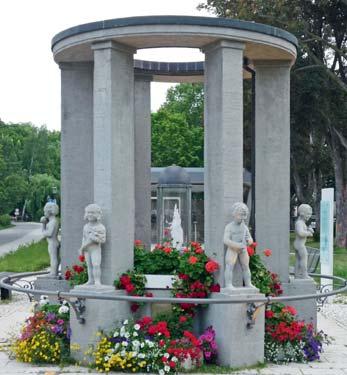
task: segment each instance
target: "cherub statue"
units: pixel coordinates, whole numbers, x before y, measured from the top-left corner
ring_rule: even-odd
[[[41,217],[40,221],[42,224],[42,233],[43,237],[47,239],[48,247],[48,251],[50,259],[50,272],[49,276],[58,277],[59,257],[59,253],[60,243],[58,239],[59,221],[56,216],[57,216],[59,212],[59,208],[57,204],[52,202],[47,202],[44,207],[44,216]]]
[[[172,245],[179,250],[181,251],[184,238],[183,234],[183,230],[181,224],[181,218],[176,204],[175,203],[174,209],[173,220],[170,226],[172,241]]]
[[[240,262],[242,270],[243,280],[246,287],[253,287],[251,280],[251,274],[249,266],[249,256],[247,250],[247,245],[251,245],[253,241],[248,228],[245,223],[249,212],[248,207],[243,203],[239,202],[232,205],[232,222],[226,225],[224,233],[224,243],[227,247],[225,259],[225,286],[228,288],[233,288],[232,279],[233,281],[233,270],[238,258]]]
[[[307,260],[308,256],[306,247],[305,245],[307,237],[312,237],[314,232],[314,231],[311,227],[307,227],[306,222],[311,218],[312,214],[312,208],[307,204],[301,204],[298,209],[298,218],[295,224],[295,231],[296,237],[294,241],[294,248],[296,252],[295,278],[304,279],[309,279],[307,268]]]
[[[90,204],[85,209],[85,214],[84,218],[88,222],[84,225],[82,245],[78,253],[85,256],[88,270],[88,281],[85,285],[90,285],[101,286],[101,244],[106,243],[106,230],[103,224],[100,222],[102,214],[101,208],[96,204]]]

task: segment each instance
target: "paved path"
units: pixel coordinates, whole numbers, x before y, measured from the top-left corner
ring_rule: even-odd
[[[21,245],[39,241],[42,237],[41,230],[41,224],[32,222],[19,222],[15,223],[15,227],[13,227],[6,229],[0,230],[0,257],[1,257],[8,253],[17,249]]]
[[[232,373],[239,375],[347,375],[347,327],[346,323],[347,311],[346,299],[341,303],[328,305],[318,317],[318,327],[335,339],[332,344],[326,347],[320,362],[313,362],[309,364],[299,364],[293,363],[286,365],[268,365],[266,368],[258,370],[245,370]],[[73,366],[69,366],[62,368],[55,366],[36,366],[17,362],[8,358],[5,352],[8,337],[18,331],[25,318],[30,315],[32,305],[24,295],[14,293],[14,299],[12,303],[8,304],[0,304],[0,375],[5,374],[9,375],[30,374],[46,375],[63,374],[77,374],[81,373],[98,374],[84,367]]]

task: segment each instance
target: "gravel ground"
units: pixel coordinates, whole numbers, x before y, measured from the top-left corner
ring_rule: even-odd
[[[326,303],[323,307],[321,311],[322,315],[329,319],[333,319],[338,325],[346,329],[347,329],[347,296],[345,295],[339,295],[334,298],[333,303]]]

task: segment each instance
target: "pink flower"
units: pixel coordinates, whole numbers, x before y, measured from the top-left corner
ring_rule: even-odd
[[[268,257],[272,255],[272,251],[269,249],[265,249],[263,252],[266,257]]]

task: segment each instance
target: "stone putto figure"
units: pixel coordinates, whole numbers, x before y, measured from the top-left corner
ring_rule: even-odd
[[[104,226],[101,222],[102,212],[100,207],[96,204],[90,204],[85,209],[85,214],[84,219],[88,222],[84,225],[82,245],[78,253],[85,256],[88,270],[88,281],[85,285],[102,286],[101,281],[101,244],[106,243],[106,230]]]
[[[249,256],[247,250],[247,245],[251,245],[253,241],[248,228],[245,223],[248,216],[249,211],[247,207],[244,203],[239,202],[232,205],[232,221],[226,225],[224,233],[224,243],[227,247],[225,259],[225,285],[228,289],[234,287],[232,283],[234,266],[239,258],[242,270],[243,279],[245,287],[254,287],[251,282],[251,274],[249,266]]]
[[[184,239],[183,238],[183,230],[181,224],[181,218],[176,204],[175,203],[174,209],[173,220],[170,226],[172,240],[172,244],[176,249],[181,250]]]
[[[57,216],[59,212],[59,208],[57,204],[52,202],[48,202],[44,207],[44,216],[41,217],[40,221],[42,224],[42,233],[43,237],[47,239],[48,247],[48,251],[50,259],[50,271],[49,276],[58,277],[59,257],[59,251],[60,243],[58,239],[59,221],[56,216]]]
[[[294,248],[296,253],[295,274],[295,278],[302,279],[309,279],[307,267],[307,260],[308,256],[306,247],[305,245],[307,237],[312,237],[314,232],[314,231],[311,227],[307,227],[306,222],[311,218],[312,214],[312,208],[307,204],[301,204],[298,209],[298,218],[295,224],[295,232],[296,236],[294,242]]]

